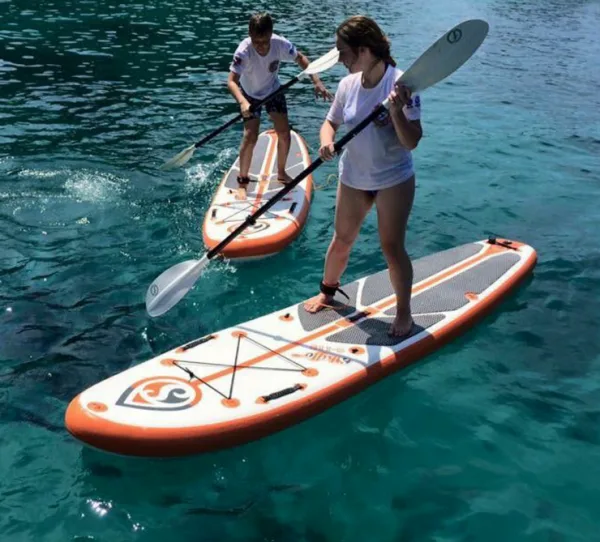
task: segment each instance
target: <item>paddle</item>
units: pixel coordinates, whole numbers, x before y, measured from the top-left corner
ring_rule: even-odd
[[[335,47],[326,54],[309,64],[306,69],[250,108],[251,113],[275,96],[285,91],[300,80],[305,77],[323,72],[330,68],[338,62],[339,53]],[[194,151],[243,118],[241,113],[236,116],[209,134],[193,145],[185,149],[163,164],[160,168],[162,170],[167,170],[182,166],[190,160],[194,153]]]
[[[415,93],[420,92],[448,77],[467,61],[479,47],[487,35],[490,26],[483,20],[468,20],[456,26],[435,42],[425,53],[421,55],[399,79]],[[192,287],[210,260],[215,256],[248,226],[255,224],[256,220],[322,164],[323,160],[318,158],[267,202],[251,215],[228,236],[199,260],[189,260],[175,265],[164,272],[151,284],[146,293],[146,311],[153,317],[163,314],[175,305]],[[334,146],[337,153],[373,120],[390,106],[387,98],[383,103],[338,141]]]

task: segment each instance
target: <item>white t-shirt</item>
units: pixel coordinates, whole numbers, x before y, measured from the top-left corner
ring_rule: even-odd
[[[264,98],[279,88],[280,83],[277,77],[281,61],[294,61],[298,53],[296,47],[288,40],[278,35],[273,33],[270,42],[270,49],[266,56],[259,55],[252,45],[250,37],[243,40],[236,49],[229,69],[240,76],[240,83],[245,92],[252,97],[259,99]]]
[[[400,144],[388,111],[366,127],[345,146],[339,164],[339,180],[349,186],[364,190],[380,190],[408,180],[414,173],[411,152]],[[385,100],[393,89],[395,81],[403,72],[389,65],[381,80],[375,88],[367,89],[361,85],[362,73],[350,74],[340,81],[335,97],[326,118],[337,125],[346,124],[349,130],[353,128],[373,111],[377,105]],[[407,120],[420,120],[420,95],[414,94],[411,103],[403,108]]]

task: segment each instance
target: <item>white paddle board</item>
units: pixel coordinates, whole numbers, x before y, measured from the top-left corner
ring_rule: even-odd
[[[470,243],[413,261],[414,281],[412,292],[412,308],[415,325],[409,337],[400,338],[387,335],[395,314],[396,302],[387,269],[341,287],[350,296],[350,302],[336,293],[337,309],[308,314],[301,303],[282,308],[258,318],[210,334],[123,371],[87,389],[71,401],[66,413],[66,426],[75,437],[96,448],[121,454],[145,456],[174,456],[218,450],[251,441],[291,426],[336,404],[395,371],[421,359],[472,326],[512,292],[534,268],[537,254],[531,246],[514,241],[497,239]]]
[[[239,156],[224,176],[216,191],[203,221],[203,238],[207,249],[213,249],[248,217],[285,186],[277,178],[277,153],[278,135],[273,129],[260,134],[254,150],[250,170],[250,181],[245,201],[236,199],[238,188],[237,177],[239,173]],[[253,224],[247,228],[222,250],[221,254],[227,259],[247,259],[260,258],[274,254],[287,247],[300,233],[306,222],[310,208],[313,185],[312,175],[309,175]],[[311,164],[309,153],[305,142],[299,134],[292,130],[290,149],[286,164],[286,171],[292,179]]]

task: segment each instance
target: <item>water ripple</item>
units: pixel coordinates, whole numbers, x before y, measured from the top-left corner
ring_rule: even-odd
[[[375,523],[378,539],[511,540],[593,540],[597,532],[598,443],[600,346],[596,325],[600,267],[596,240],[600,191],[599,5],[585,0],[534,2],[528,1],[378,4],[363,1],[333,2],[324,10],[307,1],[269,4],[279,31],[313,59],[333,47],[335,26],[350,14],[368,13],[380,21],[392,40],[392,52],[401,68],[407,67],[433,40],[462,18],[483,17],[492,25],[486,43],[467,66],[423,95],[425,137],[415,153],[418,193],[408,233],[408,248],[414,258],[492,234],[521,238],[540,252],[535,276],[493,316],[424,363],[291,430],[241,449],[169,462],[113,457],[80,446],[63,430],[64,407],[73,396],[94,383],[186,341],[315,294],[333,225],[335,185],[315,191],[309,224],[290,248],[268,261],[237,265],[214,261],[186,299],[161,319],[148,318],[143,301],[147,285],[169,265],[202,255],[201,220],[218,183],[235,158],[243,129],[239,124],[210,141],[181,171],[159,172],[158,165],[238,113],[224,85],[236,42],[246,34],[248,14],[260,6],[244,2],[112,2],[49,0],[40,5],[20,0],[0,3],[0,398],[2,402],[0,438],[0,529],[5,539],[83,540],[170,537],[176,528],[180,540],[221,539],[371,540]],[[291,120],[316,157],[318,131],[328,105],[314,101],[310,82],[302,81],[287,92]],[[385,267],[374,212],[366,220],[343,279],[348,281]],[[338,170],[329,162],[314,174],[319,187]],[[322,76],[332,91],[344,72],[339,65]],[[281,80],[297,75],[296,66],[284,64]]]

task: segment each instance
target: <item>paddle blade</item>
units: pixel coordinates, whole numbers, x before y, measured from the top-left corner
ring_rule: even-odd
[[[189,161],[193,155],[196,148],[194,144],[193,146],[188,147],[166,162],[159,168],[162,170],[168,170],[180,167]]]
[[[413,63],[402,75],[399,80],[407,86],[414,93],[418,93],[448,77],[465,63],[476,51],[487,36],[489,29],[488,23],[482,20],[474,19],[463,22],[453,28],[440,38]]]
[[[327,70],[334,66],[338,62],[339,56],[339,52],[336,47],[321,57],[310,63],[307,68],[303,71],[301,75],[313,75]]]
[[[190,260],[176,264],[161,274],[149,287],[146,294],[146,308],[149,315],[153,317],[160,316],[169,310],[180,301],[193,286],[199,277],[209,261],[206,255],[200,260]]]

